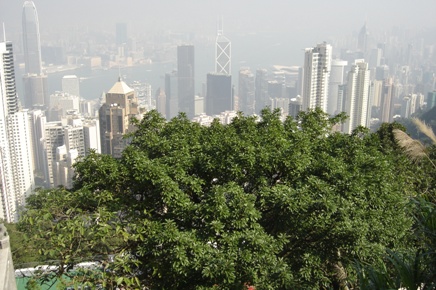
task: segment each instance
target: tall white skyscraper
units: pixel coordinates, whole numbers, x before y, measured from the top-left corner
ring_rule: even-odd
[[[31,144],[29,119],[26,112],[19,112],[15,81],[15,71],[13,61],[13,56],[12,43],[3,41],[0,45],[0,166],[1,186],[0,217],[8,222],[13,222],[18,220],[18,212],[19,208],[25,205],[25,199],[34,189],[33,166]]]
[[[33,164],[32,145],[31,130],[29,116],[27,110],[23,110],[15,113],[8,117],[8,132],[12,166],[15,191],[15,200],[17,207],[24,206],[27,198],[29,196],[34,192],[35,187],[33,170],[34,166]]]
[[[229,39],[223,35],[222,21],[218,24],[218,28],[216,42],[216,48],[215,71],[217,73],[221,73],[227,75],[231,75],[231,43]]]
[[[349,117],[343,125],[343,133],[350,133],[359,126],[369,126],[368,109],[369,111],[369,96],[370,74],[368,63],[367,63],[363,59],[359,60],[356,60],[354,66],[353,64],[348,75],[347,92],[345,100],[345,111]]]
[[[344,84],[345,67],[347,66],[348,62],[343,60],[333,59],[331,63],[331,70],[329,82],[328,96],[327,107],[327,111],[330,115],[334,115],[340,113],[339,108],[342,108],[342,104],[338,104],[341,100],[338,98],[339,94],[339,86]]]
[[[332,46],[326,43],[322,43],[313,48],[307,48],[305,51],[305,59],[303,71],[303,102],[302,109],[305,110],[313,109],[317,107],[321,108],[324,112],[327,112],[327,104],[328,90],[332,52]]]

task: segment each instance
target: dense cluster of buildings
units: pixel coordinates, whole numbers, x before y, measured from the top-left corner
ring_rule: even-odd
[[[297,115],[300,111],[320,108],[331,115],[344,112],[350,117],[337,129],[349,134],[358,126],[370,127],[376,123],[393,121],[396,116],[408,118],[418,111],[436,106],[435,67],[431,65],[424,66],[422,61],[432,64],[436,57],[431,48],[412,49],[394,58],[389,55],[390,46],[380,43],[370,43],[365,25],[361,30],[354,50],[344,50],[334,53],[332,45],[325,42],[304,50],[304,66],[274,66],[269,69],[240,67],[237,82],[232,79],[232,64],[231,42],[224,34],[220,23],[215,41],[215,70],[206,75],[206,81],[198,94],[195,87],[195,48],[193,44],[178,44],[176,50],[178,68],[164,74],[164,85],[153,95],[151,85],[138,83],[126,84],[121,77],[103,94],[99,100],[85,100],[81,98],[79,76],[66,74],[62,79],[62,91],[48,92],[47,77],[42,66],[38,16],[33,1],[25,1],[23,8],[23,56],[25,67],[24,76],[15,76],[13,45],[7,41],[0,42],[0,179],[1,186],[0,218],[9,222],[17,220],[28,196],[33,193],[36,187],[71,187],[74,174],[73,164],[92,150],[119,158],[130,140],[123,137],[135,129],[131,118],[140,118],[145,111],[155,107],[168,121],[183,111],[189,119],[207,126],[216,118],[226,125],[241,111],[247,115],[259,115],[263,108],[279,109],[283,118]],[[136,50],[127,36],[127,26],[119,22],[116,26],[115,44],[117,49],[117,56],[113,63],[128,65],[135,57]],[[21,106],[17,96],[15,80],[21,77],[24,85],[24,102]]]

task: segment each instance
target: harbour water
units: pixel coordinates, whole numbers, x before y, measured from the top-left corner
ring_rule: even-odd
[[[103,92],[107,92],[118,79],[120,75],[127,84],[137,81],[151,84],[153,94],[160,87],[164,87],[164,74],[177,69],[177,63],[175,59],[164,62],[156,62],[128,67],[105,69],[98,69],[92,70],[86,67],[83,67],[72,70],[61,70],[48,74],[48,93],[51,94],[61,90],[61,82],[63,76],[72,74],[77,76],[81,79],[80,86],[81,97],[88,100],[96,99],[100,97]],[[301,48],[303,44],[298,44],[289,39],[286,41],[279,37],[264,36],[254,35],[250,35],[239,36],[237,41],[232,41],[232,82],[237,90],[238,78],[238,72],[240,67],[250,67],[253,72],[259,68],[268,68],[274,64],[289,65],[301,65],[300,60],[302,56]],[[202,86],[206,80],[206,75],[214,70],[214,56],[215,50],[214,43],[200,44],[195,44],[195,65],[196,93],[202,94]],[[24,92],[22,78],[24,71],[20,66],[16,72],[16,77],[17,91],[20,98],[23,98]]]

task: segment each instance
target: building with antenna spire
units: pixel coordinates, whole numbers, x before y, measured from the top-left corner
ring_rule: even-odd
[[[25,107],[30,108],[34,105],[47,105],[48,101],[47,82],[47,76],[43,74],[42,67],[39,22],[37,11],[33,1],[25,1],[23,5],[22,18],[23,40],[23,45],[25,65],[25,74],[23,79],[25,90]]]
[[[231,43],[229,39],[223,35],[223,23],[222,18],[218,23],[217,36],[216,41],[216,45],[215,72],[220,74],[231,75]]]

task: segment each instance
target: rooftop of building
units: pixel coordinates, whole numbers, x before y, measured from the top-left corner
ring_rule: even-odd
[[[117,82],[114,85],[108,92],[110,94],[125,94],[133,92],[134,90],[131,88],[123,81],[122,81],[120,77]]]

